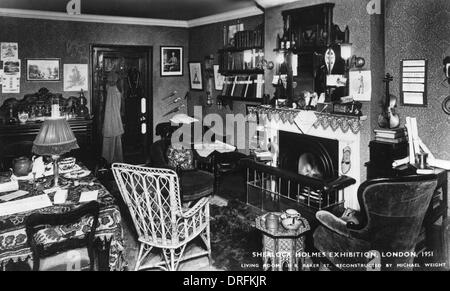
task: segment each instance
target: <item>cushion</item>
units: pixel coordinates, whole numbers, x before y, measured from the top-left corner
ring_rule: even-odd
[[[167,150],[167,154],[168,162],[169,166],[175,168],[179,168],[182,170],[193,170],[194,168],[194,158],[193,151],[189,149],[179,148],[180,149],[172,147],[174,146],[170,146]]]
[[[180,179],[181,189],[181,201],[189,201],[196,200],[213,193],[214,185],[214,178],[213,174],[204,171],[197,170],[193,171],[182,172]]]
[[[319,226],[314,233],[313,237],[314,239],[314,246],[319,252],[323,252],[323,254],[329,261],[340,269],[344,270],[359,271],[366,270],[365,264],[367,264],[369,260],[364,256],[346,257],[345,254],[356,253],[364,253],[371,250],[371,246],[369,242],[355,238],[344,236],[337,233],[323,226]]]

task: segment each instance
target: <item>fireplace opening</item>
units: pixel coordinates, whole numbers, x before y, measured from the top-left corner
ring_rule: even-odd
[[[282,169],[306,176],[319,179],[330,180],[338,178],[338,141],[336,140],[328,139],[293,133],[283,131],[279,131],[279,167]]]

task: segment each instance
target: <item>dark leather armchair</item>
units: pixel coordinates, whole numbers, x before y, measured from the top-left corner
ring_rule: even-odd
[[[181,201],[193,201],[214,193],[214,174],[196,168],[191,170],[182,170],[178,168],[174,168],[169,165],[167,154],[168,147],[170,146],[170,139],[162,139],[153,143],[150,148],[150,162],[148,166],[156,168],[163,168],[175,170],[179,176],[181,189]]]
[[[381,254],[379,258],[382,270],[386,268],[390,270],[411,270],[414,257],[414,253],[424,218],[437,185],[437,178],[434,174],[424,176],[413,176],[389,179],[380,179],[367,181],[358,188],[358,199],[361,209],[355,219],[350,220],[345,217],[339,218],[326,211],[320,211],[316,213],[316,217],[323,224],[314,231],[314,245],[317,250],[324,253],[329,261],[341,270],[365,270],[370,259],[364,256],[347,257],[348,254],[366,254],[370,251],[377,251]],[[343,254],[347,256],[332,256],[331,254]],[[396,255],[403,255],[403,257],[396,257]],[[388,268],[386,264],[393,264]]]

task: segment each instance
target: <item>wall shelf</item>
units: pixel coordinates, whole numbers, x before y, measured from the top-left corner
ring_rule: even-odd
[[[262,69],[250,69],[248,70],[222,70],[218,71],[223,75],[225,76],[242,75],[247,75],[260,74],[264,74],[264,70]]]
[[[222,106],[229,106],[230,110],[233,110],[233,102],[237,101],[242,102],[253,102],[262,103],[263,99],[264,98],[250,98],[235,96],[218,95],[217,98],[222,102]]]
[[[254,50],[252,49],[258,50],[262,50],[265,48],[262,46],[251,46],[249,47],[239,47],[241,48],[233,47],[229,47],[221,49],[217,52],[221,53],[228,52],[234,53],[232,52],[241,52],[247,50]]]

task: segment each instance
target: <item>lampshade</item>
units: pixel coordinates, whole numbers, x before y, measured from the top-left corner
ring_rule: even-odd
[[[32,149],[33,153],[40,155],[61,155],[75,149],[79,148],[77,141],[68,123],[65,118],[57,117],[59,118],[49,118],[45,120],[40,129],[40,130],[33,143],[33,147]]]
[[[346,61],[352,56],[352,44],[350,43],[342,43],[340,44],[341,48],[341,58]]]

